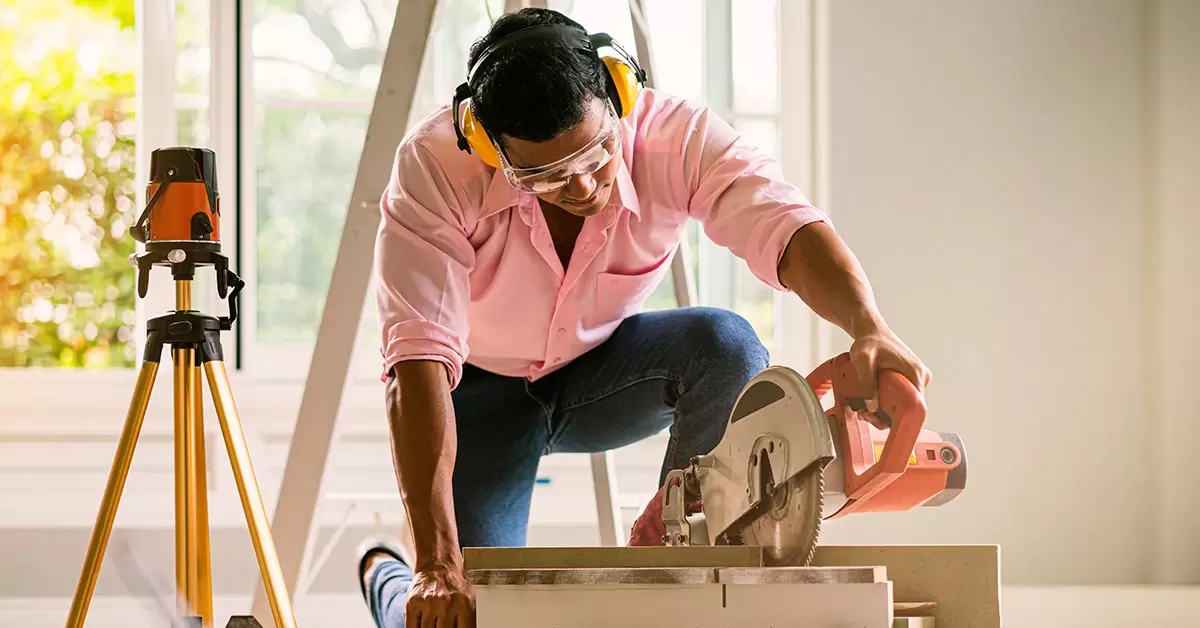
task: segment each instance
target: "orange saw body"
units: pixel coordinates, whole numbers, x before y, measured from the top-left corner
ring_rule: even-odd
[[[853,513],[902,511],[924,506],[937,506],[949,502],[965,487],[966,468],[962,443],[956,434],[925,429],[926,406],[919,392],[905,377],[893,370],[883,370],[879,376],[879,408],[873,415],[889,429],[881,430],[862,418],[859,413],[868,412],[860,395],[856,371],[847,353],[825,362],[805,379],[820,399],[833,393],[833,406],[826,414],[835,433],[838,457],[825,472],[826,489],[824,510],[830,519]]]

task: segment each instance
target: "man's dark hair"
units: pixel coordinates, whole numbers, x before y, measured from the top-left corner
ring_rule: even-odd
[[[593,98],[608,99],[604,64],[594,57],[552,39],[545,41],[533,41],[498,58],[489,58],[487,65],[475,74],[473,82],[472,112],[487,131],[498,141],[505,136],[533,142],[548,141],[582,122],[586,104]],[[499,17],[485,36],[471,45],[467,69],[473,66],[483,51],[507,35],[526,27],[546,25],[568,25],[583,29],[579,24],[557,11],[532,8]]]

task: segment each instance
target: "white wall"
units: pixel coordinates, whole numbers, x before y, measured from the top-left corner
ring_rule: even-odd
[[[1000,543],[1006,584],[1197,582],[1197,528],[1197,483],[1185,475],[1197,431],[1187,395],[1197,374],[1196,293],[1200,270],[1189,236],[1197,235],[1196,71],[1200,66],[1196,3],[1166,2],[1161,17],[1152,3],[1133,0],[981,1],[866,1],[829,3],[831,147],[830,211],[872,278],[884,314],[897,332],[933,369],[929,427],[961,433],[969,458],[968,489],[957,501],[941,509],[895,516],[869,516],[828,525],[823,540],[861,542]],[[1153,330],[1166,321],[1178,327],[1166,342],[1183,343],[1164,354],[1155,348]],[[1160,88],[1153,80],[1160,50],[1171,74]],[[1161,152],[1154,121],[1165,123]],[[1173,170],[1155,166],[1163,155]],[[1171,33],[1159,38],[1159,19]]]
[[[1192,395],[1200,368],[1200,329],[1195,323],[1200,309],[1200,180],[1200,3],[1189,0],[1164,1],[1156,17],[1157,37],[1152,43],[1159,53],[1153,79],[1156,141],[1152,153],[1151,184],[1159,208],[1152,243],[1157,281],[1154,293],[1161,306],[1150,324],[1155,327],[1155,367],[1150,374],[1155,385],[1150,408],[1161,419],[1156,450],[1162,458],[1159,497],[1159,578],[1169,583],[1200,583],[1200,544],[1193,538],[1200,527],[1200,481],[1196,480],[1194,443],[1200,442],[1200,412]]]

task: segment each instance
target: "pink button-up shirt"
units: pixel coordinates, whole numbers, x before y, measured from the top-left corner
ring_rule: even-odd
[[[536,197],[511,188],[502,174],[458,148],[448,106],[415,127],[398,148],[389,184],[381,199],[382,214],[375,251],[378,314],[381,326],[384,379],[399,360],[437,360],[447,365],[452,387],[459,383],[464,361],[498,374],[538,379],[607,340],[624,318],[636,313],[669,270],[669,261],[689,218],[700,222],[707,237],[744,260],[759,279],[778,290],[787,290],[779,281],[776,268],[793,233],[803,225],[827,218],[811,205],[799,189],[785,181],[776,162],[743,139],[733,128],[704,107],[644,88],[632,113],[621,121],[623,155],[608,206],[584,222],[567,268],[562,267]]]

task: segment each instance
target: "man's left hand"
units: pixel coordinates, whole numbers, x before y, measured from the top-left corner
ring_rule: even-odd
[[[863,415],[880,429],[885,429],[885,426],[878,422],[873,413],[878,407],[878,372],[883,369],[893,369],[905,376],[922,394],[933,378],[931,372],[901,340],[885,325],[869,325],[865,330],[856,334],[849,353],[857,372],[861,393],[872,413]]]

